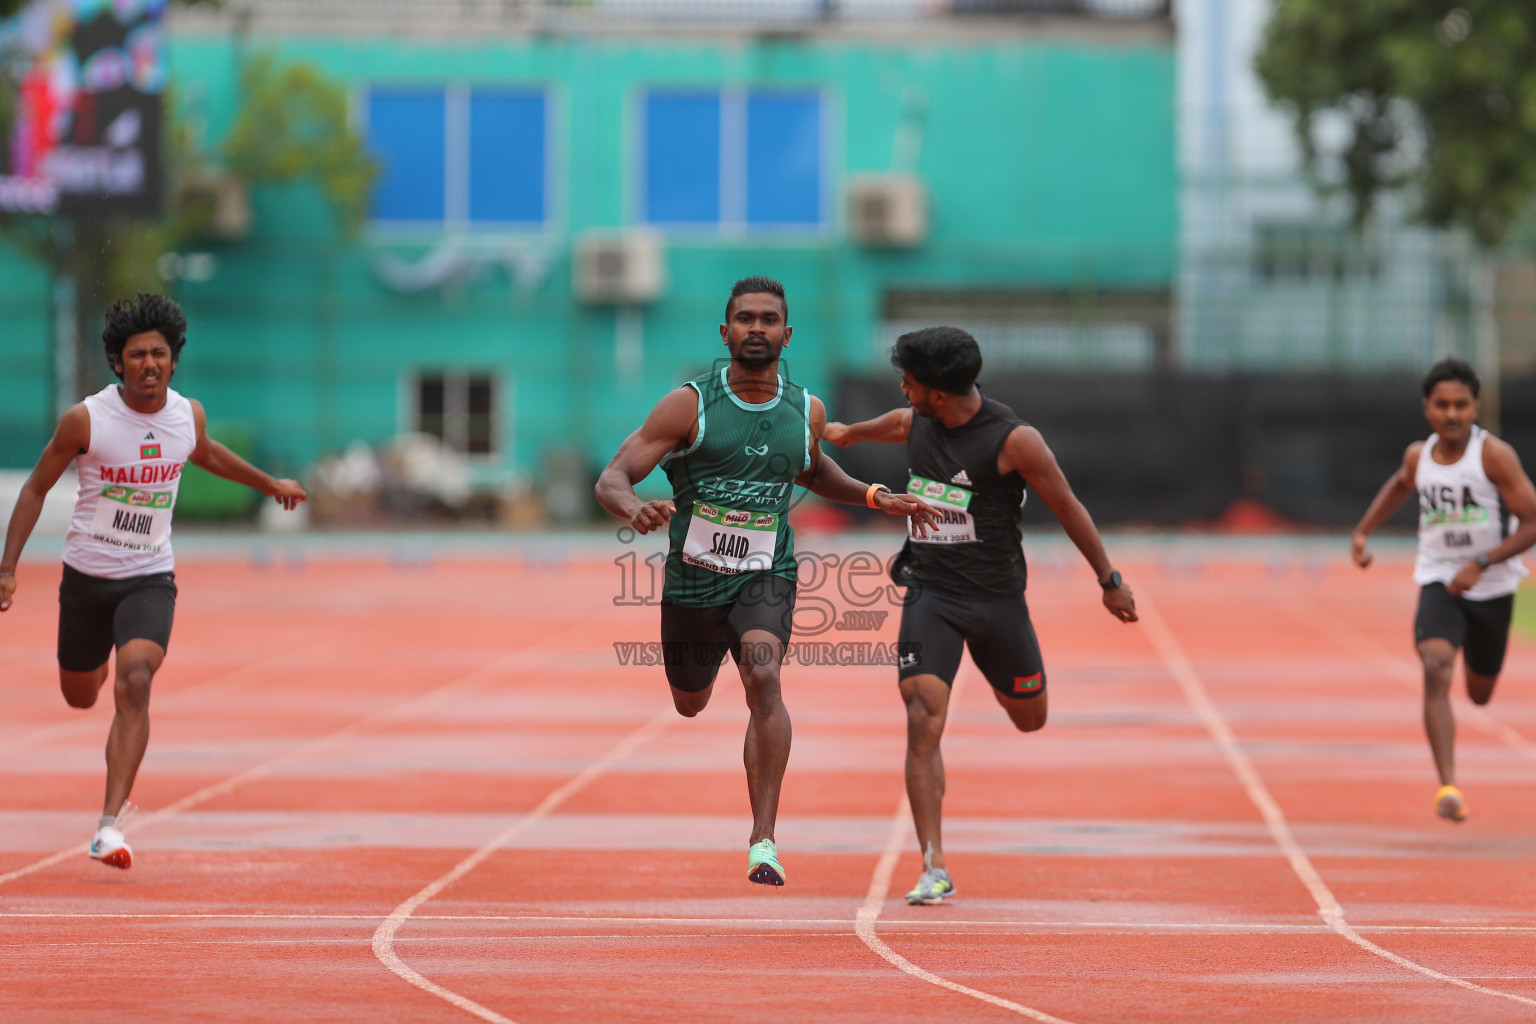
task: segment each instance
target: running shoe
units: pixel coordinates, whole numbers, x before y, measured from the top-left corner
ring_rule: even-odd
[[[1437,792],[1435,800],[1436,813],[1441,817],[1456,822],[1464,821],[1468,815],[1464,797],[1460,790],[1455,785],[1447,785],[1441,787]]]
[[[132,852],[121,830],[114,826],[102,826],[97,830],[90,847],[89,854],[91,858],[113,867],[126,870],[132,866]]]
[[[908,903],[914,905],[940,905],[956,891],[946,869],[925,869],[914,888],[905,895]]]
[[[756,883],[768,885],[781,886],[785,884],[785,872],[779,862],[776,846],[773,840],[764,838],[749,848],[749,880]]]

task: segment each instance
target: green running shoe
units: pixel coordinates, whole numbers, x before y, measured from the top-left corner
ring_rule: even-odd
[[[905,895],[908,903],[914,905],[938,905],[943,903],[945,899],[953,895],[956,890],[946,869],[926,869],[920,877],[916,886]]]
[[[785,872],[778,860],[776,845],[772,839],[764,839],[749,847],[749,880],[756,883],[768,885],[781,886],[785,885]]]

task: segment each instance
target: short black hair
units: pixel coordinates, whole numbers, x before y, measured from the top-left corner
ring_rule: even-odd
[[[121,373],[116,370],[127,340],[136,335],[157,331],[165,338],[171,350],[173,362],[177,360],[186,340],[187,320],[179,305],[163,294],[139,293],[134,300],[121,299],[114,303],[106,314],[102,338],[108,361],[121,380]]]
[[[901,335],[891,350],[891,361],[894,366],[908,373],[920,384],[956,395],[969,395],[982,368],[982,356],[975,338],[963,329],[950,326],[933,326]]]
[[[779,298],[783,306],[785,320],[788,321],[788,309],[784,286],[778,281],[768,277],[758,275],[741,278],[733,285],[726,307],[726,320],[730,319],[732,304],[735,299],[745,294],[760,293],[771,294]]]
[[[1478,397],[1480,389],[1480,381],[1473,367],[1465,360],[1455,357],[1446,357],[1438,362],[1429,370],[1422,383],[1423,396],[1427,399],[1438,383],[1452,381],[1463,383],[1469,388],[1474,398]]]

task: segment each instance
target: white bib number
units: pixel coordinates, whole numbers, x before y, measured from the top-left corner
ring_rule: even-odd
[[[154,552],[164,546],[169,539],[176,492],[140,490],[117,484],[110,484],[103,487],[97,502],[91,530],[93,538],[130,550]]]
[[[730,509],[697,501],[693,508],[682,554],[683,561],[721,574],[733,574],[766,570],[772,567],[777,547],[779,515]]]
[[[915,520],[909,523],[909,539],[915,543],[948,544],[977,542],[974,520],[968,508],[974,493],[966,488],[913,475],[909,481],[908,491],[924,500],[936,509],[940,517],[939,525],[927,527],[927,536],[919,535]]]

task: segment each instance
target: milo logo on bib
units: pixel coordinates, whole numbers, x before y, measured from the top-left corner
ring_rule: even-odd
[[[156,551],[169,540],[175,498],[175,491],[154,491],[130,488],[113,484],[102,487],[90,530],[93,538],[130,550]]]
[[[928,527],[927,537],[919,535],[914,526],[909,526],[909,539],[915,543],[951,544],[956,543],[973,543],[977,541],[973,517],[969,510],[973,491],[954,484],[914,475],[909,479],[908,492],[921,497],[936,509],[940,516],[938,527]]]
[[[683,562],[723,574],[736,574],[770,569],[777,547],[779,527],[783,516],[732,509],[696,502],[693,509],[682,553]]]

